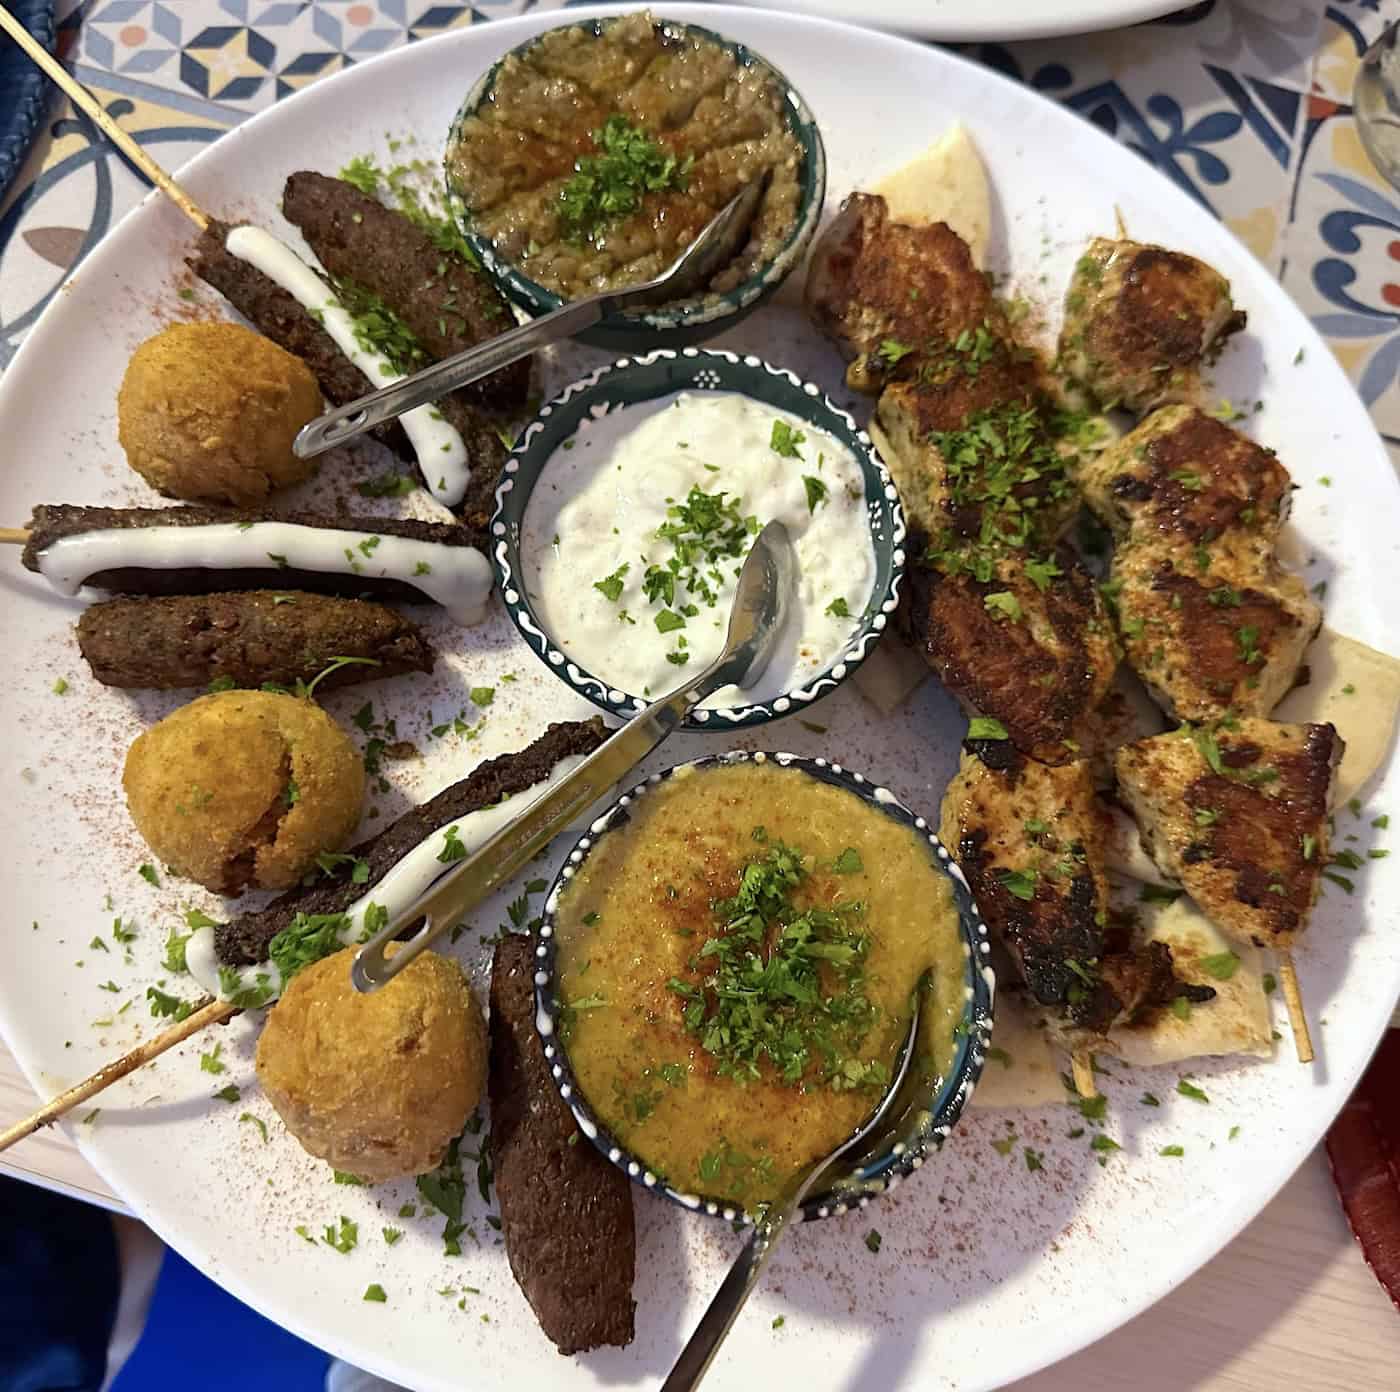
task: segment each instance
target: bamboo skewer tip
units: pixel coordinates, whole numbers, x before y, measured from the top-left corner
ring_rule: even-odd
[[[17,528],[1,527],[0,532],[0,544],[18,545],[22,546],[27,544],[30,534],[29,530],[25,528]]]
[[[1284,951],[1279,954],[1279,975],[1296,1049],[1298,1060],[1303,1063],[1314,1062],[1315,1054],[1291,951]]]
[[[195,1003],[190,1015],[63,1092],[26,1117],[0,1132],[0,1152],[49,1125],[85,1101],[209,1025],[223,1022],[239,1012],[238,1008],[228,1002],[206,997]]]
[[[1081,1098],[1092,1098],[1098,1095],[1092,1064],[1092,1057],[1087,1051],[1074,1051],[1071,1056],[1072,1077],[1077,1092]]]

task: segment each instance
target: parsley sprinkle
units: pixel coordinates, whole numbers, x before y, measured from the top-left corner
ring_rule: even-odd
[[[1014,594],[1008,591],[988,593],[983,599],[984,607],[990,612],[999,614],[1012,621],[1019,621],[1023,616],[1023,611],[1019,601]]]
[[[1203,957],[1197,961],[1200,968],[1215,979],[1222,981],[1232,978],[1240,964],[1240,958],[1230,950],[1221,953]]]
[[[782,1328],[785,1323],[785,1316],[779,1315],[773,1319],[771,1327],[776,1330]]]
[[[1160,1100],[1153,1094],[1145,1092],[1140,1098],[1140,1102],[1144,1105],[1155,1107],[1160,1107]]]
[[[377,1283],[370,1283],[364,1292],[363,1301],[377,1303],[385,1303],[388,1299],[382,1286]]]
[[[1170,1145],[1162,1147],[1159,1151],[1159,1155],[1164,1157],[1179,1158],[1185,1155],[1184,1148],[1180,1145]]]
[[[997,879],[1009,893],[1024,901],[1030,901],[1034,897],[1038,872],[1034,870],[1007,870],[998,872]]]
[[[54,682],[52,688],[53,693],[61,696],[69,690],[69,684],[64,677],[59,677]]]
[[[874,1253],[878,1253],[882,1245],[882,1237],[879,1231],[872,1228],[866,1234],[864,1240],[867,1249]]]
[[[624,579],[630,568],[630,564],[625,562],[613,572],[602,580],[594,582],[593,587],[601,593],[611,602],[617,602],[621,595],[624,587]]]
[[[649,137],[643,129],[620,114],[612,114],[591,136],[597,153],[580,156],[574,163],[574,172],[559,192],[557,208],[565,235],[576,242],[591,239],[608,226],[638,211],[646,194],[686,189],[693,157],[682,158]]]
[[[448,828],[444,834],[444,846],[436,858],[441,863],[449,864],[465,858],[467,851],[461,840],[456,824]]]
[[[880,343],[878,351],[880,357],[888,366],[895,366],[905,357],[916,350],[911,346],[904,344],[892,339],[885,339]]]
[[[200,1055],[200,1067],[202,1071],[217,1075],[226,1071],[226,1065],[219,1060],[222,1049],[222,1042],[215,1044],[213,1050]]]
[[[847,619],[851,617],[845,597],[837,597],[827,606],[825,611],[826,615],[838,618]]]
[[[814,513],[819,505],[827,501],[829,491],[827,485],[821,480],[813,476],[803,476],[803,480],[809,514]]]
[[[1121,1150],[1121,1145],[1105,1134],[1097,1133],[1091,1141],[1091,1150],[1106,1153]]]
[[[470,699],[475,706],[482,708],[491,705],[494,699],[495,688],[480,686],[471,688],[469,692]]]
[[[256,1126],[261,1136],[263,1143],[267,1143],[269,1138],[266,1124],[259,1118],[246,1111],[239,1115],[238,1119],[240,1123],[248,1122]]]
[[[241,1097],[240,1089],[236,1085],[230,1084],[213,1093],[213,1097],[231,1104],[239,1101]]]
[[[835,859],[832,865],[833,872],[840,874],[860,873],[864,868],[860,853],[853,847],[847,847]]]
[[[1209,1099],[1205,1092],[1185,1078],[1181,1078],[1177,1085],[1176,1091],[1181,1095],[1202,1103],[1209,1103]]]
[[[979,716],[970,719],[966,740],[1005,740],[1009,738],[1008,731],[1002,722],[993,718]]]
[[[781,457],[802,458],[798,447],[806,442],[805,432],[794,429],[781,419],[773,421],[770,439],[770,448]]]

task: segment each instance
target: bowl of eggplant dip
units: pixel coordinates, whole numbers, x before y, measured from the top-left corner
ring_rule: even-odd
[[[894,616],[905,560],[905,525],[896,489],[864,432],[813,385],[750,354],[687,348],[664,349],[597,369],[545,404],[517,441],[503,469],[491,526],[490,555],[507,612],[531,650],[567,684],[603,709],[627,718],[704,669],[722,650],[736,579],[756,535],[771,520],[786,525],[796,557],[794,590],[777,651],[758,683],[721,688],[686,717],[685,729],[713,731],[758,724],[799,710],[833,691],[867,656]]]
[[[803,1205],[806,1218],[840,1214],[891,1188],[941,1147],[971,1093],[987,1053],[994,988],[985,927],[960,873],[926,822],[869,779],[824,759],[737,751],[680,764],[637,785],[594,822],[566,860],[550,890],[536,940],[536,1020],[550,1074],[586,1137],[634,1181],[691,1209],[733,1220],[753,1215],[859,1126],[885,1095],[918,998],[920,1017],[911,1065],[916,1081],[888,1148]]]
[[[484,74],[469,92],[450,129],[445,156],[445,181],[461,212],[464,234],[502,294],[529,317],[553,311],[566,301],[646,281],[663,272],[730,198],[760,177],[768,182],[746,241],[701,294],[637,314],[612,314],[580,338],[615,352],[697,342],[731,327],[767,299],[801,260],[816,230],[826,190],[826,157],[818,128],[806,103],[781,73],[745,47],[698,26],[660,20],[641,12],[553,29],[514,49]]]

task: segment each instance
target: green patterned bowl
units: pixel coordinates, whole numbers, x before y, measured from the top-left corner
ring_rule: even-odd
[[[731,328],[768,299],[803,258],[819,223],[825,196],[827,174],[825,149],[815,120],[805,101],[779,70],[743,45],[702,27],[659,19],[657,25],[669,34],[704,39],[732,52],[742,66],[769,71],[782,91],[784,116],[803,153],[799,201],[794,225],[781,249],[758,273],[730,291],[638,313],[611,315],[580,336],[580,341],[611,351],[637,352],[661,345],[676,347],[701,342]],[[476,230],[466,209],[470,203],[454,178],[450,158],[445,161],[445,179],[454,202],[459,205],[464,236],[505,298],[530,318],[557,310],[566,301],[558,294],[532,280],[497,251],[493,241]],[[505,59],[524,53],[541,40],[539,34],[498,61],[472,87],[452,123],[447,142],[448,155],[460,137],[461,125],[489,98]],[[622,15],[582,22],[578,27],[599,35]]]
[[[546,629],[529,596],[521,543],[530,496],[555,451],[575,434],[581,421],[685,391],[737,393],[798,417],[835,437],[852,453],[863,475],[866,515],[875,554],[875,576],[869,597],[852,633],[831,663],[804,685],[765,701],[731,707],[694,709],[682,725],[686,731],[723,731],[762,723],[799,711],[837,688],[874,648],[896,608],[905,564],[905,520],[892,478],[873,450],[869,436],[814,385],[755,356],[723,350],[657,349],[639,358],[620,360],[595,370],[546,404],[522,433],[504,464],[491,525],[490,556],[506,611],[529,647],[560,679],[601,708],[625,720],[646,707],[647,701],[617,689],[573,661],[560,647],[560,639]]]

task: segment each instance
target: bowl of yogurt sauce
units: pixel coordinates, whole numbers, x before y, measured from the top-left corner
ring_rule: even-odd
[[[601,367],[545,404],[515,444],[498,487],[490,550],[506,609],[532,651],[566,683],[602,709],[627,718],[709,665],[723,645],[736,579],[755,536],[771,520],[783,521],[798,557],[796,589],[775,658],[753,688],[725,687],[692,712],[685,725],[692,730],[727,730],[784,716],[829,694],[860,664],[884,631],[896,607],[905,561],[905,523],[895,486],[864,432],[813,385],[752,355],[689,348],[661,350]]]

